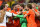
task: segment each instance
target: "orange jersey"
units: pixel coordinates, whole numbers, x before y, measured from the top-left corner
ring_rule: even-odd
[[[16,11],[12,10],[11,13],[18,14],[19,11],[15,12]],[[14,23],[17,23],[15,21],[14,19]]]
[[[28,27],[37,27],[36,23],[35,22],[35,13],[30,9],[28,13],[27,14],[28,16],[26,18],[28,22]]]
[[[28,21],[32,20],[35,21],[35,13],[30,9],[28,13],[27,12],[28,17]],[[26,18],[27,18],[27,17],[26,16]]]
[[[13,10],[12,9],[11,13],[18,14],[19,10],[16,12]]]
[[[14,10],[12,10],[11,13],[14,13]]]
[[[0,7],[2,5],[2,1],[0,1]]]
[[[7,8],[7,11],[10,11],[11,9],[12,8]]]
[[[37,9],[34,9],[35,11],[39,13]]]
[[[36,8],[35,10],[37,12],[38,12]]]
[[[20,19],[18,18],[16,18],[13,23],[14,23],[15,26],[18,26],[20,21]],[[11,13],[18,14],[19,11],[16,11],[16,13],[13,9],[11,12]]]
[[[37,27],[37,24],[35,22],[35,14],[30,8],[30,10],[24,13],[25,14],[29,15],[26,17],[28,23],[28,27]]]
[[[22,13],[25,15],[26,13],[26,11]]]

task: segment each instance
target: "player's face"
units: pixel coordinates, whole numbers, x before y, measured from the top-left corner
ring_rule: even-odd
[[[17,9],[15,10],[19,9],[23,9],[21,6],[17,4],[17,5],[14,6],[14,10]]]
[[[28,7],[26,5],[24,9],[28,10]]]
[[[8,4],[5,4],[5,7],[8,7]]]
[[[33,4],[32,3],[32,8],[36,8],[37,7]]]
[[[21,7],[18,3],[16,6],[16,8],[20,8]]]
[[[33,9],[34,7],[34,5],[32,4]]]
[[[8,4],[5,4],[5,8],[7,9],[8,8]]]

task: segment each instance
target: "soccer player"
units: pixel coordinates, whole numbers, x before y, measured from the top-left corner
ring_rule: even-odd
[[[38,8],[38,9],[37,9],[35,4],[32,4],[32,10],[34,11],[35,15],[35,20],[37,24],[39,22],[38,18],[39,20],[39,10],[38,12],[39,6]],[[37,6],[38,6],[38,5],[37,4]]]
[[[5,13],[7,12],[5,12],[6,8],[4,11],[4,9],[0,9],[0,27],[6,27],[6,17]],[[4,7],[5,8],[5,5]],[[3,7],[2,7],[2,8],[3,8]]]
[[[11,13],[18,14],[20,5],[18,4],[13,4],[13,6],[14,6],[12,11],[11,12]],[[20,19],[14,16],[13,19],[14,19],[13,21],[14,23],[13,22],[14,26],[15,27],[20,27]]]
[[[37,9],[36,8],[35,4],[32,4],[32,10],[35,12],[36,16],[39,16],[39,13]]]
[[[19,13],[17,14],[12,14],[15,16],[21,19],[20,20],[21,27],[27,27],[27,22],[26,18],[23,18],[24,16],[22,12],[23,9],[21,8],[23,7],[19,7],[22,9],[19,9]]]
[[[37,25],[35,21],[35,14],[32,9],[32,5],[31,4],[27,4],[27,10],[28,10],[24,16],[24,19],[26,17],[28,23],[28,27],[37,27]]]
[[[5,7],[6,11],[11,12],[11,8],[9,8],[9,6],[6,2]]]

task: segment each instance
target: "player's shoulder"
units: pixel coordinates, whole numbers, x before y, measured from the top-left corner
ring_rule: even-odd
[[[33,13],[35,12],[31,9],[30,8],[29,13]]]
[[[15,10],[11,10],[11,13],[15,12],[13,11]]]
[[[29,9],[29,11],[34,11],[31,9]]]
[[[13,11],[15,10],[10,10]]]

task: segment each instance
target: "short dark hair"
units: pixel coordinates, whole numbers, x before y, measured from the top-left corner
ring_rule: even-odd
[[[0,9],[1,11],[4,7],[5,9],[5,6],[6,5],[2,4]]]
[[[24,8],[24,4],[20,4],[20,6]]]
[[[11,6],[13,7],[18,4],[20,3],[15,3]]]
[[[16,5],[18,4],[13,4],[12,7]]]
[[[31,4],[27,4],[27,7],[31,9],[32,9],[32,5]]]

